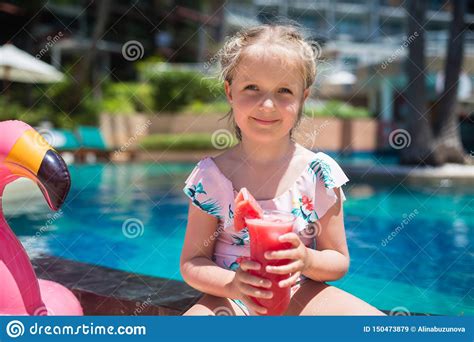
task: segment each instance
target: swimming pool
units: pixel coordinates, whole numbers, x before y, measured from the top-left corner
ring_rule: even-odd
[[[349,273],[335,284],[382,309],[389,310],[452,315],[474,315],[474,253],[472,247],[474,232],[474,203],[472,189],[414,187],[351,182],[344,188],[349,199],[345,204],[345,218],[347,237],[351,254],[351,267]],[[183,182],[193,167],[194,163],[166,163],[168,164],[94,165],[75,165],[70,167],[73,183],[69,199],[60,213],[50,213],[44,201],[5,207],[7,220],[32,256],[43,253],[69,259],[106,266],[121,270],[172,279],[182,280],[179,271],[179,257],[186,224],[187,200],[182,192]]]

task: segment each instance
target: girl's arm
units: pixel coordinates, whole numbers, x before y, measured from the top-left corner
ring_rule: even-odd
[[[310,248],[306,248],[307,252],[307,259],[305,267],[302,272],[305,276],[317,281],[323,282],[328,281],[333,281],[342,278],[348,270],[350,261],[345,232],[343,216],[343,207],[341,198],[340,187],[334,189],[338,198],[337,202],[335,203],[319,221],[320,226],[318,232],[316,250]]]
[[[186,283],[198,290],[205,293],[220,297],[230,297],[230,285],[234,276],[234,272],[220,267],[211,260],[214,248],[216,238],[217,218],[211,215],[205,213],[190,203],[189,206],[188,221],[185,238],[180,260],[180,268],[181,274]]]

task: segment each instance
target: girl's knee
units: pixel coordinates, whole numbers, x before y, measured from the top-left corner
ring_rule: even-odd
[[[182,315],[185,316],[233,316],[242,315],[243,313],[237,305],[227,298],[218,297],[206,294],[201,297],[202,298]]]
[[[199,304],[196,304],[192,306],[192,307],[182,314],[182,316],[206,316],[213,315],[212,311],[207,307],[203,305]]]
[[[322,282],[317,282],[311,280],[302,285],[300,289],[295,294],[286,315],[384,315],[381,311],[362,300],[338,288]]]
[[[204,294],[198,301],[197,303],[196,303],[183,314],[183,316],[203,316],[214,315],[214,311],[215,304],[217,297],[212,296],[210,295]]]

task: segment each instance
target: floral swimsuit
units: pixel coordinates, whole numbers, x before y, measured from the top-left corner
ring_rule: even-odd
[[[218,223],[215,234],[209,237],[208,244],[215,240],[215,247],[212,260],[220,267],[231,270],[236,271],[242,258],[250,257],[250,244],[248,231],[246,227],[240,232],[235,232],[233,228],[234,200],[238,192],[229,179],[225,177],[211,157],[206,157],[199,162],[187,179],[183,190],[193,204],[205,212],[218,218]],[[264,210],[280,210],[292,212],[296,217],[294,232],[298,234],[301,240],[307,247],[315,248],[318,231],[317,222],[338,199],[333,189],[341,186],[346,183],[348,179],[338,164],[326,154],[320,152],[312,154],[307,166],[288,190],[271,200],[257,201]],[[292,295],[306,278],[301,276],[299,281],[292,288]],[[249,311],[241,301],[234,300],[242,309],[248,315]],[[345,197],[341,190],[343,201]]]

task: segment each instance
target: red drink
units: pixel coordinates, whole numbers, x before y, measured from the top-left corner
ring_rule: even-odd
[[[293,231],[293,226],[295,218],[292,214],[276,210],[274,211],[264,211],[263,218],[249,219],[245,219],[250,236],[250,242],[251,260],[261,263],[261,269],[257,271],[253,270],[249,271],[250,273],[272,281],[272,285],[270,289],[263,288],[261,289],[273,291],[273,297],[270,299],[257,298],[251,297],[255,302],[263,307],[267,308],[267,314],[272,316],[281,315],[285,312],[288,307],[290,300],[290,287],[281,288],[277,284],[282,280],[287,279],[289,275],[281,275],[265,272],[266,265],[277,266],[285,265],[291,261],[287,259],[273,260],[267,260],[264,256],[265,252],[277,250],[288,249],[292,247],[291,243],[285,242],[283,243],[278,240],[279,236]]]

